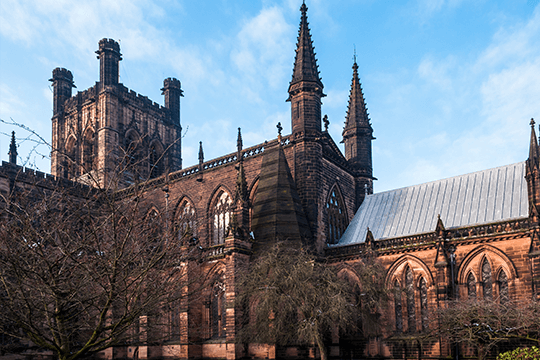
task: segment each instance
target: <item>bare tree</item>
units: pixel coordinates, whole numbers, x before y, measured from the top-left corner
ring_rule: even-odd
[[[100,186],[99,181],[90,179],[93,186],[82,185],[65,180],[29,175],[18,168],[16,174],[9,179],[9,189],[3,189],[0,200],[0,333],[11,338],[29,341],[38,347],[52,351],[59,359],[74,360],[119,344],[136,344],[162,340],[169,336],[167,326],[171,320],[163,314],[165,308],[185,306],[191,287],[188,281],[187,263],[200,256],[198,248],[189,245],[190,239],[180,239],[174,232],[176,227],[169,223],[168,215],[148,207],[145,191],[149,184],[147,179],[128,189],[120,190],[121,178],[128,169],[122,160],[115,174],[119,179],[107,183],[107,187]]]
[[[240,333],[239,341],[276,344],[281,346],[294,345],[316,345],[320,351],[322,360],[326,360],[328,356],[326,341],[332,331],[339,331],[343,333],[357,330],[358,318],[363,311],[373,314],[379,309],[371,300],[366,299],[362,308],[359,302],[359,295],[348,281],[338,277],[335,267],[319,261],[304,250],[291,248],[290,244],[278,243],[268,251],[256,258],[244,279],[240,298],[249,310],[249,316],[246,316],[246,323]],[[372,279],[367,275],[365,279]]]
[[[484,359],[498,344],[515,342],[516,346],[521,344],[540,343],[540,305],[537,301],[517,302],[507,301],[509,302],[475,301],[455,301],[446,308],[439,310],[438,318],[439,324],[434,330],[438,336],[450,340],[455,343],[462,344],[478,350],[478,359]]]

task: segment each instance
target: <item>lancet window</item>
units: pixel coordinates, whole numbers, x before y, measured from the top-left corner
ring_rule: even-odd
[[[123,161],[125,174],[128,182],[133,182],[138,180],[138,168],[140,164],[140,139],[137,133],[134,130],[127,132],[125,140],[124,149],[124,157]]]
[[[467,283],[468,299],[471,300],[475,300],[477,299],[476,286],[476,280],[472,272],[470,272],[467,278]]]
[[[428,300],[427,285],[425,280],[422,276],[419,283],[420,297],[421,318],[422,324],[422,330],[426,329],[428,325]]]
[[[328,238],[327,242],[330,244],[336,244],[339,240],[343,234],[348,224],[348,220],[345,209],[344,203],[341,195],[335,185],[330,192],[330,196],[327,202],[326,206],[328,218]]]
[[[211,338],[218,338],[226,336],[226,303],[225,284],[220,281],[216,281],[212,289],[212,292],[210,302],[210,326]]]
[[[493,300],[492,289],[492,274],[491,267],[487,259],[484,259],[484,261],[482,265],[482,280],[483,296],[484,300]]]
[[[498,281],[498,287],[499,297],[500,303],[505,303],[509,301],[508,282],[508,278],[505,272],[501,271],[499,274]]]
[[[81,164],[77,160],[77,150],[76,141],[74,137],[70,137],[68,141],[68,145],[66,147],[66,154],[64,164],[64,177],[70,179],[78,176],[78,164]]]
[[[414,280],[413,273],[410,267],[407,267],[405,274],[406,295],[407,301],[408,328],[408,332],[416,332],[416,322],[415,303]]]
[[[213,245],[223,244],[230,222],[231,214],[231,209],[232,201],[228,193],[222,190],[217,193],[217,195],[212,206],[210,220],[211,218],[212,240]]]
[[[149,157],[149,163],[151,178],[157,177],[163,174],[164,170],[164,165],[163,152],[159,144],[154,143],[150,146]]]
[[[403,330],[403,320],[402,309],[401,292],[401,288],[399,282],[396,280],[394,284],[394,298],[395,316],[395,320],[396,332],[401,333]]]
[[[186,199],[183,199],[178,209],[177,215],[177,219],[178,235],[180,241],[189,240],[197,237],[197,220],[195,210],[192,204]]]
[[[84,139],[83,156],[83,162],[84,172],[89,172],[95,169],[94,146],[94,140],[95,142],[94,131],[88,130]]]
[[[179,304],[176,302],[174,302],[171,309],[170,314],[170,340],[176,341],[180,340],[180,313]]]

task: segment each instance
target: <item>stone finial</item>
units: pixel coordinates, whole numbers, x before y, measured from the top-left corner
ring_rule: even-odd
[[[328,119],[328,115],[326,113],[323,118],[324,128],[325,126],[325,132],[328,132],[329,123],[330,123]]]
[[[199,146],[199,152],[198,154],[199,164],[202,164],[204,161],[204,157],[202,141],[200,141]]]
[[[278,140],[279,144],[281,144],[282,138],[282,132],[283,128],[280,121],[279,123],[278,121],[278,124],[276,126],[278,130]]]
[[[9,163],[16,165],[17,163],[17,154],[18,156],[17,149],[15,134],[15,131],[12,131],[11,141],[8,154],[9,156]]]
[[[237,145],[237,151],[240,153],[242,151],[243,147],[243,142],[241,133],[241,129],[242,128],[238,127]]]

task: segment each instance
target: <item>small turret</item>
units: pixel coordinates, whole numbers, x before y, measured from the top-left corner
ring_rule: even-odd
[[[12,134],[11,141],[8,154],[9,156],[9,163],[11,163],[13,165],[17,165],[17,157],[18,153],[17,152],[17,148],[15,136],[15,131],[12,131]]]
[[[99,49],[96,53],[100,62],[100,82],[104,85],[114,85],[118,84],[119,80],[119,61],[122,60],[119,43],[112,39],[103,38],[99,43]]]
[[[163,81],[162,95],[164,95],[164,103],[166,108],[169,109],[171,116],[171,121],[176,124],[180,125],[180,97],[183,97],[183,92],[181,88],[181,84],[179,80],[175,78],[168,78]]]
[[[67,99],[71,98],[72,94],[72,88],[76,87],[73,81],[73,77],[72,72],[64,68],[55,68],[52,73],[52,78],[48,80],[51,81],[53,86],[53,113],[54,115],[58,114],[62,112],[64,108],[64,104]]]

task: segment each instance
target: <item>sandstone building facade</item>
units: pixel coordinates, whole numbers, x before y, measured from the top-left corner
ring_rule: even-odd
[[[245,149],[239,128],[236,152],[205,162],[201,144],[198,165],[182,169],[181,147],[180,100],[182,96],[180,81],[171,77],[163,81],[164,107],[128,89],[118,82],[118,66],[121,56],[119,44],[110,38],[99,41],[100,80],[91,88],[72,96],[73,76],[69,70],[58,68],[53,71],[54,102],[51,175],[87,184],[91,183],[108,186],[113,173],[130,166],[119,186],[127,187],[149,178],[151,186],[146,195],[148,211],[166,212],[181,234],[188,232],[210,255],[198,271],[214,273],[215,282],[199,300],[172,312],[169,318],[170,336],[162,345],[141,346],[138,357],[224,358],[233,359],[246,356],[269,358],[276,357],[275,348],[267,346],[240,347],[234,340],[239,327],[238,310],[235,302],[238,269],[249,263],[254,247],[276,239],[300,240],[321,256],[327,257],[347,279],[359,279],[353,268],[368,254],[379,259],[386,267],[386,286],[408,288],[409,295],[393,299],[391,315],[393,330],[385,335],[399,340],[369,339],[346,344],[334,336],[331,355],[359,357],[378,356],[397,358],[420,356],[437,358],[452,355],[455,350],[443,341],[432,344],[420,354],[398,338],[400,333],[420,331],[426,326],[429,312],[456,298],[494,299],[498,301],[540,299],[540,149],[532,120],[529,157],[525,162],[373,195],[371,142],[374,138],[358,75],[358,66],[354,62],[348,108],[343,131],[344,155],[329,134],[320,109],[325,89],[320,78],[307,19],[307,7],[303,3],[292,79],[288,90],[291,107],[291,133]],[[10,177],[16,167],[5,163],[0,172],[2,191],[8,191]],[[128,347],[107,350],[104,355],[113,358],[130,357],[131,351]]]

